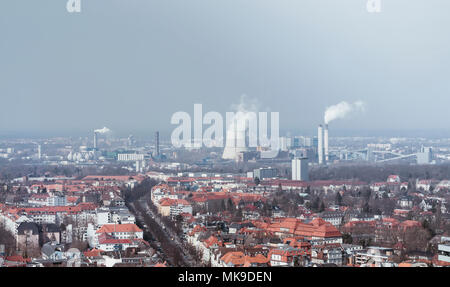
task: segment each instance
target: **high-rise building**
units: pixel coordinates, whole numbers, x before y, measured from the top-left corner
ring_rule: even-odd
[[[38,156],[37,154],[38,159],[41,159],[42,156],[41,151],[41,145],[38,145]]]
[[[420,152],[416,154],[417,158],[417,164],[430,164],[432,161],[432,149],[429,147],[423,147],[422,145]]]
[[[309,181],[308,164],[308,159],[306,158],[294,158],[292,161],[292,180],[307,181]]]
[[[323,126],[321,125],[319,125],[318,130],[318,152],[317,150],[318,156],[318,162],[319,164],[323,164],[324,160],[324,155],[323,138]]]

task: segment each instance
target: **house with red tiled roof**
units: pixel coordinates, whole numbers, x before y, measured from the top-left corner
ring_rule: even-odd
[[[223,255],[220,259],[220,264],[224,267],[261,267],[268,266],[269,260],[268,258],[261,254],[257,254],[254,256],[245,255],[243,252],[236,252],[230,251]]]
[[[30,222],[33,220],[32,219],[22,212],[20,209],[6,205],[2,204],[0,204],[0,221],[6,230],[15,236],[17,235],[19,225],[23,222]]]
[[[163,262],[165,263],[158,263],[151,267],[167,267],[167,262]]]
[[[284,238],[283,243],[284,244],[286,244],[292,247],[299,248],[305,251],[310,251],[311,247],[311,245],[308,241],[307,242],[303,236],[296,236],[294,237],[290,237]]]
[[[55,223],[59,220],[61,223],[64,218],[68,216],[73,218],[74,220],[78,220],[82,218],[87,221],[89,217],[90,218],[95,219],[95,209],[98,207],[92,203],[80,203],[75,206],[50,206],[34,207],[20,208],[19,211],[23,214],[27,216],[37,223]]]
[[[3,266],[4,267],[25,267],[28,265],[26,264],[31,262],[31,258],[25,258],[19,255],[15,255],[13,256],[8,256],[4,259]]]
[[[102,252],[106,252],[105,251],[100,249],[95,248],[91,248],[93,249],[83,252],[83,254],[84,256],[89,258],[90,257],[100,257]]]
[[[268,259],[270,260],[270,266],[276,267],[283,266],[291,267],[298,266],[304,266],[308,265],[311,260],[311,256],[310,251],[306,251],[303,249],[290,246],[282,246],[284,247],[275,248],[270,251],[268,255]]]
[[[302,236],[309,240],[315,241],[319,241],[323,243],[342,243],[342,234],[330,223],[320,218],[314,218],[311,222],[307,223],[302,221],[295,218],[281,218],[279,219],[275,219],[273,223],[269,225],[268,230],[272,232],[276,235],[283,238],[293,236]]]
[[[399,175],[389,175],[387,179],[387,182],[390,183],[399,183],[401,182],[400,177]]]
[[[314,245],[311,249],[311,262],[317,264],[334,264],[340,267],[343,263],[342,248],[341,244],[331,243],[333,244]]]
[[[401,228],[404,230],[412,228],[421,228],[422,226],[422,225],[419,221],[411,220],[404,220],[406,221],[401,222],[399,226]]]
[[[221,246],[223,246],[223,244],[218,238],[214,236],[210,236],[209,238],[203,241],[204,246],[207,248],[217,248]]]
[[[383,219],[376,222],[375,229],[375,242],[380,243],[384,243],[389,244],[395,241],[395,235],[394,233],[397,229],[399,225],[399,221],[393,218],[383,218]]]
[[[188,214],[192,214],[192,205],[187,201],[183,199],[179,199],[163,198],[163,200],[162,198],[157,206],[158,210],[161,215],[166,216],[174,217],[178,215],[183,213]]]
[[[139,238],[143,238],[143,230],[138,227],[137,225],[133,224],[103,224],[96,232],[97,234],[106,233],[113,236],[115,238],[120,239]]]
[[[134,247],[138,247],[139,241],[135,239],[121,239],[115,238],[107,234],[104,233],[98,236],[98,243],[96,247],[98,249],[104,250],[105,251],[109,251],[126,250],[127,248]]]
[[[119,241],[122,240],[128,240],[143,239],[143,230],[134,224],[103,224],[99,229],[94,232],[96,233],[90,236],[89,244],[93,247],[104,250],[109,249],[116,244],[126,245],[130,245],[132,243],[129,241]],[[107,245],[100,245],[105,244]]]

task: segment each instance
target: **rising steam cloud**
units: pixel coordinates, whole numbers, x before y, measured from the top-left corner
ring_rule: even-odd
[[[234,130],[231,126],[227,126],[227,139],[229,138],[233,140],[235,139],[237,133],[237,137],[238,136],[243,134],[239,132],[244,132],[248,129],[245,123],[253,116],[258,112],[260,104],[256,98],[250,98],[243,94],[240,99],[240,104],[232,104],[232,108],[236,113],[237,125]]]
[[[246,114],[250,112],[256,112],[259,110],[260,106],[260,102],[255,98],[250,98],[246,95],[245,94],[240,97],[240,101],[239,104],[234,104],[231,106],[233,111],[237,112],[241,112],[244,114]]]
[[[343,101],[327,108],[324,115],[324,120],[325,124],[327,124],[334,120],[344,118],[351,113],[356,112],[363,112],[365,109],[365,103],[361,101],[357,101],[353,103],[349,103],[345,101]]]
[[[109,128],[105,127],[101,129],[97,129],[93,131],[96,133],[98,133],[103,134],[111,132],[111,130]]]
[[[226,126],[226,146],[223,153],[222,158],[225,159],[236,159],[239,153],[247,150],[245,142],[245,137],[247,129],[247,125],[245,123],[249,120],[255,115],[258,110],[259,103],[257,99],[250,99],[246,96],[242,94],[239,104],[232,105],[232,109],[235,113],[236,125],[232,124]],[[256,138],[256,134],[252,136]],[[250,137],[253,135],[249,135]]]

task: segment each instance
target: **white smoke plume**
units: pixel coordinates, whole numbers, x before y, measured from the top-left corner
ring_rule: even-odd
[[[105,127],[101,129],[97,129],[93,131],[96,133],[98,133],[103,134],[111,132],[111,130],[109,128]]]
[[[229,118],[227,112],[226,140],[226,146],[222,157],[225,159],[236,159],[238,153],[246,150],[246,132],[249,130],[245,122],[251,122],[251,119],[256,117],[259,106],[259,103],[257,99],[249,99],[246,95],[242,95],[239,104],[235,104],[231,106],[231,107],[234,112],[233,118],[229,119],[233,122],[228,122]],[[252,133],[252,134],[247,135],[254,140],[257,140],[257,134]]]
[[[365,103],[361,101],[357,101],[353,103],[349,103],[345,101],[343,101],[335,105],[327,107],[327,108],[324,115],[324,120],[325,124],[327,124],[334,120],[339,119],[345,118],[347,115],[351,113],[361,111],[359,112],[364,112],[365,110]]]
[[[248,131],[248,127],[246,123],[256,116],[259,109],[260,105],[259,101],[255,98],[250,98],[243,94],[240,99],[240,104],[233,104],[231,109],[235,111],[235,117],[237,125],[235,128],[227,126],[227,139],[236,140],[238,147],[245,139],[240,138]],[[250,135],[256,138],[257,135]]]
[[[250,98],[246,95],[245,94],[241,96],[239,104],[234,104],[231,106],[233,111],[238,112],[246,113],[251,112],[256,112],[260,109],[260,105],[259,101],[255,98]]]

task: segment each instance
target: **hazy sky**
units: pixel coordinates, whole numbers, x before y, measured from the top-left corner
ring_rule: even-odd
[[[314,129],[323,119],[323,113],[326,107],[344,100],[351,102],[361,100],[366,103],[366,113],[331,123],[335,129],[371,130],[390,129],[447,129],[450,103],[450,0],[382,0],[382,14],[367,13],[365,0],[100,0],[82,0],[82,14],[68,14],[65,8],[66,0],[0,0],[0,6],[0,134],[10,132],[88,131],[105,126],[120,132],[136,131],[171,130],[170,117],[176,111],[193,112],[193,103],[203,103],[205,111],[213,110],[224,113],[239,101],[242,94],[257,100],[264,110],[279,111],[282,128],[298,131]]]

